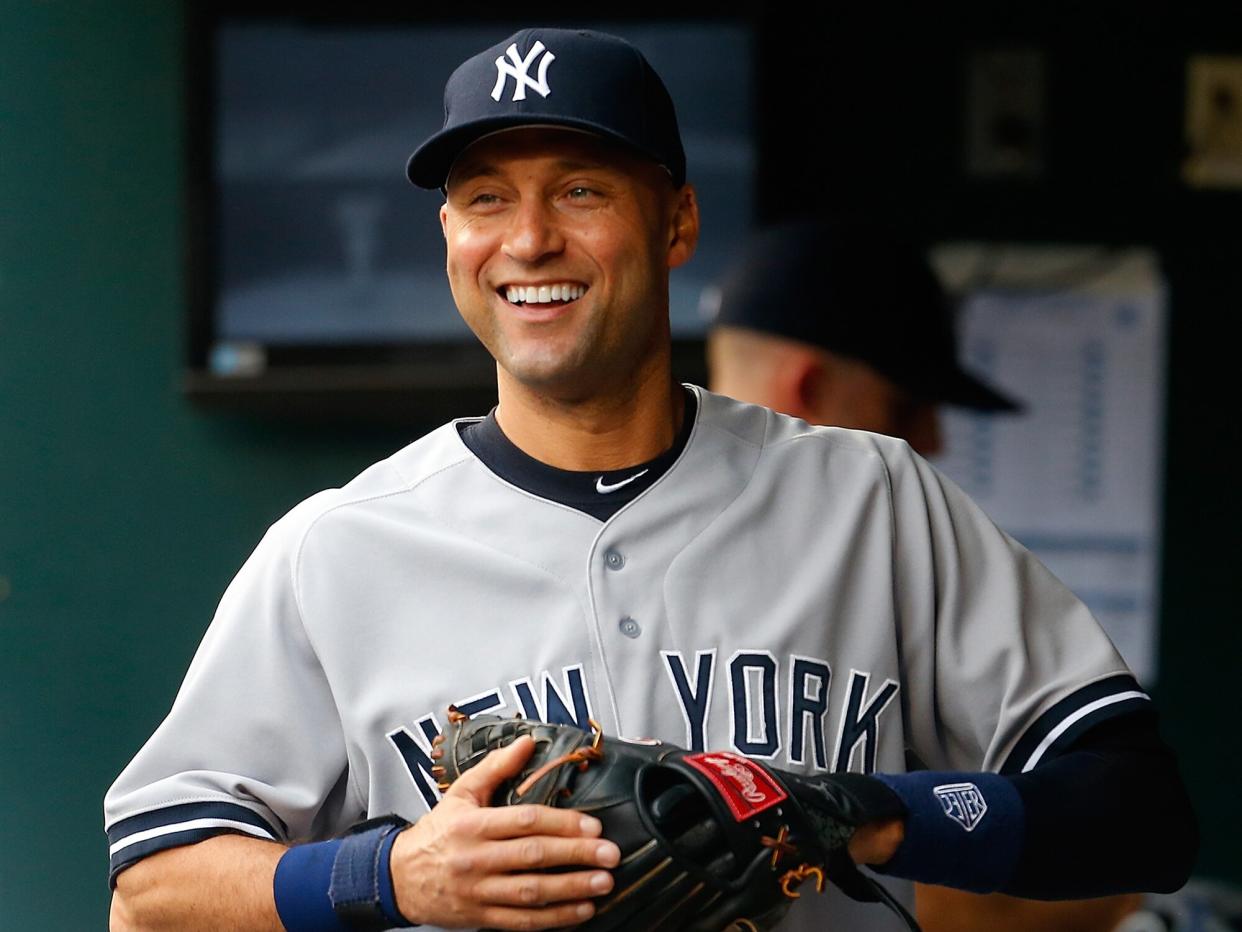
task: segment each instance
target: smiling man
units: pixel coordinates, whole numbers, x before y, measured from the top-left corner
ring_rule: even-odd
[[[549,465],[573,470],[622,469],[670,448],[685,393],[671,382],[668,272],[692,256],[698,236],[698,210],[692,185],[674,186],[670,173],[652,160],[580,131],[542,126],[493,131],[469,146],[455,161],[447,180],[447,198],[440,215],[447,246],[449,284],[462,317],[496,360],[500,403],[496,421],[517,447]],[[557,432],[558,421],[586,436],[568,443]]]
[[[487,415],[449,422],[343,485],[305,500],[271,528],[227,590],[168,717],[107,793],[104,816],[110,845],[114,929],[372,930],[409,925],[527,929],[570,926],[595,915],[594,898],[611,890],[620,851],[594,818],[543,806],[489,807],[492,790],[521,769],[533,749],[525,738],[493,754],[442,791],[430,751],[450,705],[667,740],[695,750],[727,750],[810,776],[848,770],[905,816],[862,824],[848,843],[852,858],[889,874],[896,896],[909,901],[909,879],[1053,897],[1179,886],[1194,854],[1194,823],[1169,753],[1153,735],[1151,704],[1083,604],[903,442],[873,434],[818,426],[673,381],[670,366],[668,277],[694,254],[700,222],[671,99],[644,56],[622,39],[587,31],[527,28],[462,64],[445,87],[445,125],[412,155],[406,170],[414,184],[440,190],[448,276],[460,313],[497,361],[499,405]],[[839,894],[801,899],[781,928],[894,929],[894,915]],[[1099,735],[1084,757],[1071,744],[1087,730]]]

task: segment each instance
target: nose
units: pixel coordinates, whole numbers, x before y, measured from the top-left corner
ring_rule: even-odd
[[[503,245],[504,254],[513,260],[533,265],[547,257],[561,252],[564,247],[564,239],[555,210],[544,200],[537,198],[525,198],[512,210]]]

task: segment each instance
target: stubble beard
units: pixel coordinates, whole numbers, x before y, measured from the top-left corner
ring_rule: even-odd
[[[514,380],[533,392],[564,397],[590,391],[605,360],[596,359],[602,329],[602,320],[587,321],[569,340],[564,335],[554,334],[546,338],[530,335],[521,340],[511,340],[508,334],[498,328],[492,354],[501,368]]]
[[[630,383],[651,357],[656,348],[660,330],[657,321],[641,331],[623,334],[623,342],[607,346],[606,320],[601,317],[589,321],[574,336],[571,343],[556,339],[541,341],[537,338],[526,341],[523,346],[511,346],[506,334],[498,330],[492,350],[493,357],[510,378],[532,392],[570,403],[612,393]]]

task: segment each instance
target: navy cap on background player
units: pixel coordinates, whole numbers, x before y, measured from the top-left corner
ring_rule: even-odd
[[[466,61],[451,74],[444,93],[445,120],[442,129],[423,142],[408,160],[407,175],[414,184],[427,189],[443,188],[454,160],[469,145],[486,134],[519,126],[546,125],[584,130],[603,136],[655,160],[667,169],[676,188],[685,184],[685,156],[672,100],[664,84],[641,52],[622,38],[594,31],[527,27]]]
[[[881,227],[858,220],[797,220],[760,231],[743,249],[729,275],[717,287],[704,292],[703,308],[713,325],[730,325],[782,336],[861,360],[918,397],[986,411],[1017,412],[1022,406],[962,368],[958,361],[951,303],[922,253],[914,246]]]

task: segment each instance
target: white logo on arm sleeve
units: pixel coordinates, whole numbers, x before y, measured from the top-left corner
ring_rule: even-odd
[[[954,783],[934,787],[933,792],[939,801],[946,815],[962,826],[969,833],[983,820],[988,808],[982,793],[974,783]]]

